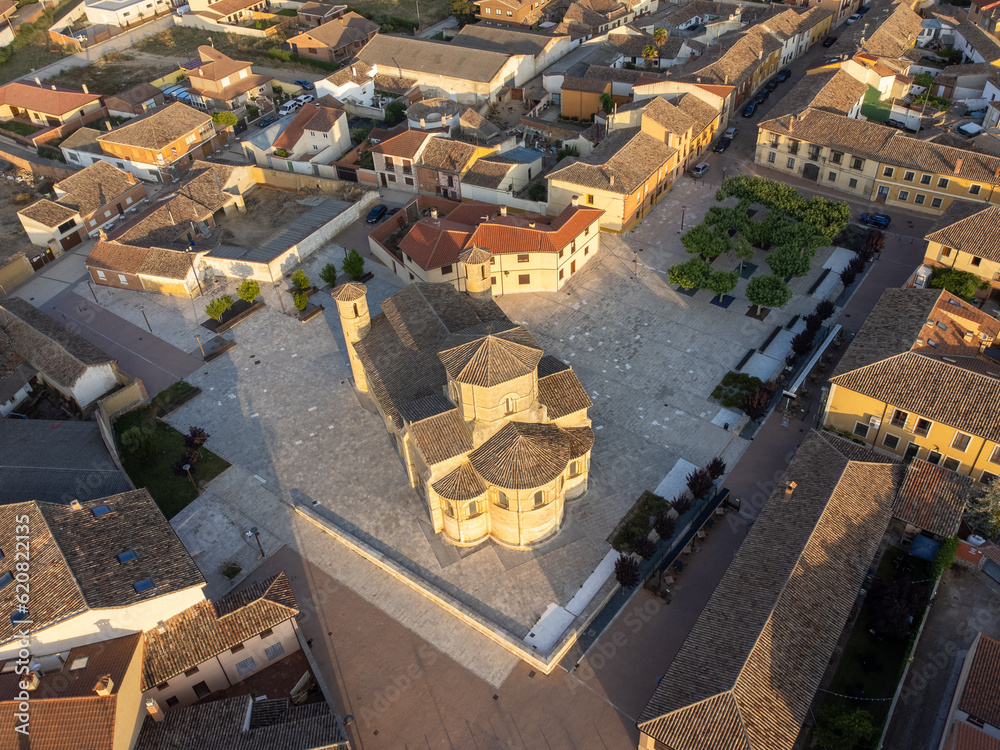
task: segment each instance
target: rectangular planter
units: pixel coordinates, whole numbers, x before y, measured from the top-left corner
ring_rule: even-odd
[[[300,312],[299,319],[300,323],[304,323],[307,322],[320,314],[325,308],[321,305],[317,305],[308,308],[304,311]]]

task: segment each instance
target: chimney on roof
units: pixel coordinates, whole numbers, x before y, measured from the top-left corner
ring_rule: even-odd
[[[353,64],[351,67],[351,72],[352,76],[356,76],[356,68]]]
[[[171,225],[175,223],[170,209],[169,202],[165,205],[166,212],[167,210],[169,221],[170,219]]]
[[[613,187],[615,182],[615,176],[612,172],[610,175],[609,173],[609,182],[611,187]]]
[[[106,240],[108,239],[107,234],[103,227],[99,227],[99,236],[100,240]],[[77,501],[73,501],[75,502],[80,503]]]
[[[571,198],[571,206],[576,208],[579,204],[579,196],[574,194]]]
[[[163,634],[167,632],[166,625],[165,627],[165,622],[162,620],[157,622],[156,629],[158,633]]]
[[[528,227],[532,229],[533,229],[536,227],[536,223],[533,221],[532,221],[528,223]]]
[[[82,89],[85,94],[89,94],[89,90],[87,84],[83,83],[85,84],[82,84]]]
[[[105,123],[106,130],[110,132],[112,130],[112,126],[110,120],[106,120]]]
[[[136,184],[136,179],[133,173],[129,172],[126,172],[127,178],[131,185],[132,184]]]
[[[96,695],[103,697],[110,696],[115,685],[109,673],[100,678],[94,686],[93,690]]]
[[[433,221],[438,219],[438,211],[437,207],[431,207],[430,212],[430,217]]]
[[[24,686],[28,691],[33,691],[38,688],[40,680],[40,672],[37,668],[33,668],[21,682],[26,683]]]
[[[795,123],[797,118],[795,114],[791,114],[788,125],[788,131],[791,132],[794,130]]]
[[[500,208],[500,214],[503,218],[507,216],[507,206],[505,205],[501,205]]]
[[[963,158],[960,157],[956,159],[954,170],[954,174],[959,174],[961,170],[963,163]]]
[[[74,499],[70,501],[70,506],[72,510],[82,510],[82,505],[78,499]]]
[[[162,722],[165,718],[165,714],[159,705],[155,698],[150,697],[145,700],[145,707],[148,714],[155,722]]]
[[[51,85],[51,90],[56,91],[54,90],[58,90],[57,89],[56,85],[52,84],[54,85]]]
[[[34,80],[39,87],[43,86],[42,85],[40,78],[36,76]]]
[[[794,492],[797,487],[797,482],[791,481],[786,484],[785,491],[785,499],[789,501],[792,497]]]

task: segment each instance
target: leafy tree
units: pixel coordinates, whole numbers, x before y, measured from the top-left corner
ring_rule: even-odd
[[[916,618],[924,606],[927,596],[927,590],[920,584],[905,580],[897,580],[877,579],[869,590],[867,603],[871,611],[870,625],[876,634],[895,639],[904,639],[908,636]]]
[[[636,587],[639,583],[640,578],[638,561],[631,555],[621,553],[615,564],[615,574],[616,580],[622,587],[627,589]]]
[[[662,28],[655,28],[653,32],[654,41],[657,46],[662,46],[666,41],[668,37],[668,33],[666,29]]]
[[[660,538],[666,540],[671,539],[676,529],[675,520],[665,512],[656,515],[654,519],[654,528]]]
[[[184,442],[187,447],[191,448],[200,449],[206,443],[210,436],[205,429],[195,426],[189,426],[189,431],[184,437]]]
[[[528,195],[530,200],[537,201],[545,201],[547,198],[547,184],[543,181],[536,181],[531,184],[528,189]]]
[[[726,464],[719,455],[710,461],[705,468],[714,481],[719,478],[725,473],[726,468]]]
[[[686,476],[687,487],[695,499],[703,498],[712,488],[714,481],[710,473],[705,469],[696,469]]]
[[[698,257],[694,257],[684,263],[673,266],[668,270],[668,281],[672,284],[677,284],[686,289],[699,289],[705,286],[712,271],[708,263]]]
[[[749,261],[754,257],[754,249],[745,235],[741,234],[733,240],[732,248],[734,253],[740,261],[739,273],[743,272],[744,262]]]
[[[870,713],[860,708],[848,713],[831,708],[821,712],[814,735],[820,750],[855,750],[859,747],[869,747],[878,736],[879,728],[875,724]]]
[[[932,276],[930,284],[932,288],[944,289],[968,301],[973,300],[977,290],[986,285],[981,279],[971,272],[961,271],[951,268],[936,270]]]
[[[303,291],[294,291],[292,294],[294,305],[300,312],[305,310],[308,304],[308,297]]]
[[[714,271],[710,273],[704,287],[710,290],[717,295],[719,299],[730,292],[736,287],[739,278],[739,274],[736,270],[730,272],[718,271]]]
[[[320,271],[319,276],[323,281],[331,286],[335,286],[338,276],[338,271],[336,265],[332,263],[327,263]]]
[[[606,114],[610,114],[612,112],[614,105],[613,98],[611,94],[607,92],[603,92],[600,96],[600,100],[603,110]]]
[[[913,84],[921,87],[928,88],[933,84],[934,76],[928,72],[923,72],[914,77]]]
[[[680,240],[689,253],[699,255],[709,260],[713,259],[729,251],[732,246],[732,241],[727,231],[716,227],[711,227],[705,223],[700,223],[683,234]]]
[[[248,303],[252,303],[260,294],[260,290],[259,283],[255,280],[251,278],[246,278],[239,286],[237,290],[237,296],[242,300]]]
[[[1000,540],[1000,480],[995,479],[987,487],[978,498],[968,504],[963,519],[979,535],[994,541]]]
[[[365,126],[359,126],[351,130],[351,139],[357,144],[362,144],[367,140],[372,128]]]
[[[848,266],[857,276],[864,272],[866,265],[865,261],[861,258],[856,256],[850,260]]]
[[[822,325],[822,320],[814,312],[802,318],[806,326],[806,330],[813,334],[814,334],[819,330]]]
[[[633,545],[634,551],[638,554],[645,560],[649,560],[656,554],[657,545],[645,535],[641,535],[635,541]]]
[[[296,291],[302,292],[310,287],[310,280],[303,270],[300,268],[293,273],[292,280],[293,285]]]
[[[807,329],[794,336],[791,342],[791,348],[795,355],[799,357],[804,356],[810,352],[814,344],[815,338],[813,333]]]
[[[747,287],[747,299],[756,306],[758,315],[761,307],[780,308],[792,298],[792,291],[781,277],[773,275],[760,275],[751,279]]]
[[[364,269],[365,263],[364,259],[355,249],[351,249],[348,254],[344,262],[343,267],[344,272],[350,274],[354,280],[360,279],[364,274]]]
[[[799,277],[807,275],[810,271],[813,252],[803,248],[797,248],[791,245],[785,245],[773,249],[767,254],[766,261],[772,272],[778,277]]]
[[[232,112],[226,111],[221,111],[213,114],[212,117],[213,122],[218,125],[229,127],[235,126],[239,120]]]
[[[845,288],[849,287],[855,280],[857,275],[855,271],[849,266],[843,269],[839,274],[841,281]]]
[[[829,300],[821,300],[816,306],[813,314],[817,316],[821,322],[826,320],[832,316],[836,310],[834,303]]]
[[[692,501],[690,497],[683,493],[682,495],[675,497],[671,503],[674,510],[681,516],[690,510],[692,506]]]
[[[770,405],[773,394],[766,392],[768,391],[762,386],[746,394],[744,399],[743,410],[751,420],[757,421],[764,417]]]
[[[383,124],[389,128],[403,121],[405,117],[405,113],[407,106],[407,100],[400,98],[396,98],[385,107],[385,111],[383,119]]]
[[[470,0],[451,0],[451,7],[452,13],[459,22],[459,27],[474,22],[476,11],[476,5]]]
[[[642,56],[644,59],[646,67],[649,68],[653,67],[652,61],[657,57],[657,49],[652,45],[645,45],[642,51]]]
[[[210,318],[220,321],[225,313],[231,309],[234,303],[233,298],[229,295],[224,295],[221,297],[211,300],[205,309]]]

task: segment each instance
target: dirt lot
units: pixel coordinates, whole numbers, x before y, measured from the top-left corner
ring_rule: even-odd
[[[246,213],[233,213],[224,217],[218,222],[221,229],[218,240],[219,244],[227,244],[245,247],[260,243],[310,209],[310,206],[297,203],[300,198],[305,197],[305,193],[301,194],[264,187],[257,187],[246,197]]]
[[[113,53],[103,57],[97,62],[87,66],[66,70],[53,78],[45,79],[47,83],[79,89],[86,83],[92,92],[107,95],[113,95],[139,84],[154,80],[177,70],[177,65],[166,59],[143,55],[141,59],[134,53]]]
[[[4,263],[11,256],[21,251],[30,258],[39,251],[30,243],[16,212],[40,198],[29,185],[11,182],[0,176],[0,234],[3,238],[0,248],[0,264]],[[20,204],[15,203],[15,196],[26,193],[31,194],[31,200]]]

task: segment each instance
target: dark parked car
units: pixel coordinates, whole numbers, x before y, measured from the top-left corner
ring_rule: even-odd
[[[713,150],[717,153],[724,153],[731,143],[733,139],[726,137],[721,137]]]
[[[755,113],[759,103],[755,100],[750,100],[746,105],[742,113],[744,117],[749,118],[753,117]]]
[[[772,92],[778,88],[779,81],[775,78],[767,82],[764,89],[768,92]]]
[[[261,128],[267,127],[275,122],[279,119],[278,117],[273,115],[269,115],[260,119],[257,125]]]
[[[891,127],[898,129],[906,129],[903,123],[899,121],[892,119],[887,119],[884,124]]]
[[[311,91],[315,89],[314,84],[304,79],[296,79],[295,84],[299,86],[306,91]]]
[[[366,222],[370,224],[375,224],[382,220],[386,215],[388,210],[386,206],[382,204],[379,204],[371,209],[366,218]]]
[[[826,38],[822,41],[822,46],[827,48],[831,46],[837,42],[837,37],[830,36]]]
[[[867,5],[862,7],[858,10],[859,14],[863,15],[867,13],[871,10],[871,6]]]
[[[770,95],[770,92],[767,88],[763,89],[756,95],[755,100],[758,104],[763,104],[767,100]]]
[[[777,79],[779,83],[788,80],[791,76],[791,71],[787,68],[786,68],[779,71],[777,75]]]
[[[879,213],[863,213],[858,218],[859,222],[866,225],[882,229],[888,228],[891,222],[891,219],[888,215]]]

